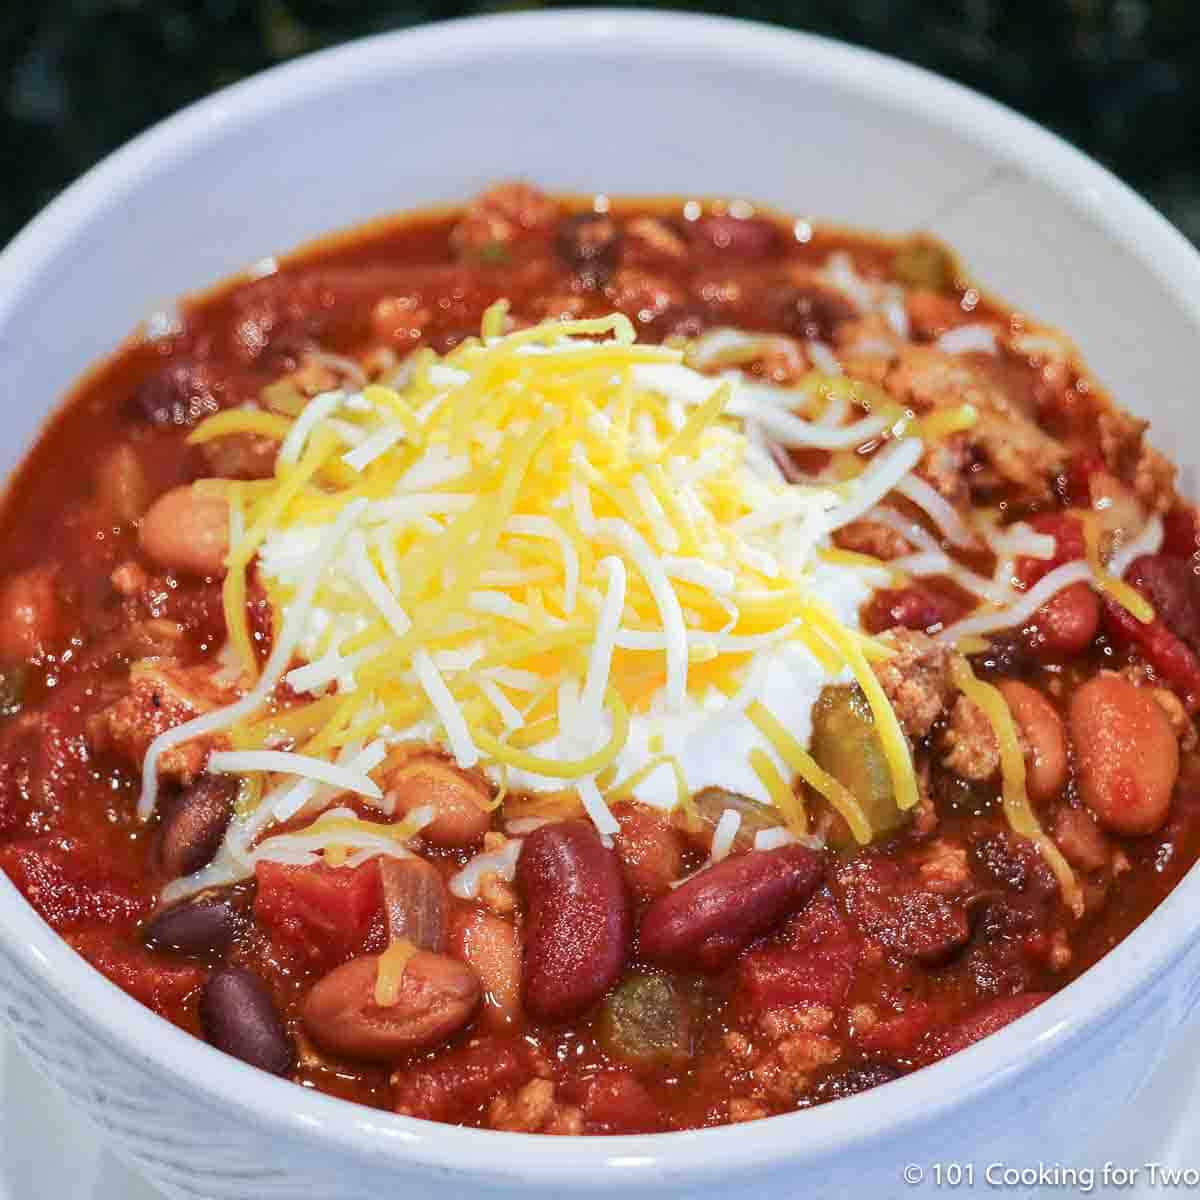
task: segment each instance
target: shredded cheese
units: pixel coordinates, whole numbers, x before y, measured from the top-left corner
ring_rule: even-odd
[[[407,852],[379,830],[317,824],[297,832],[272,832],[270,824],[327,807],[347,790],[379,805],[385,749],[398,741],[434,741],[447,748],[460,768],[481,768],[507,789],[568,787],[604,837],[618,832],[608,801],[670,778],[672,801],[693,818],[688,755],[661,735],[674,720],[719,741],[724,727],[751,731],[742,769],[751,789],[775,804],[790,835],[804,836],[807,821],[795,776],[830,798],[862,842],[873,832],[852,795],[818,768],[798,737],[765,708],[769,649],[802,654],[809,680],[851,671],[871,699],[902,807],[915,789],[906,746],[869,665],[889,651],[834,615],[821,589],[840,571],[865,593],[879,564],[829,554],[828,533],[874,504],[905,478],[922,453],[925,424],[905,421],[882,393],[834,374],[812,374],[801,389],[772,389],[727,372],[716,379],[696,373],[675,348],[638,345],[631,322],[621,315],[506,332],[507,307],[489,308],[478,338],[440,357],[423,350],[380,386],[344,370],[342,387],[307,400],[271,395],[273,410],[220,413],[196,428],[195,442],[249,432],[279,441],[275,478],[223,486],[233,512],[224,599],[230,641],[250,689],[238,702],[157,738],[145,763],[142,812],[153,809],[157,756],[192,736],[226,730],[230,746],[211,753],[208,769],[243,774],[263,798],[230,835],[227,849],[243,870],[256,856],[351,863],[366,854]],[[804,445],[863,448],[838,484],[788,485],[745,435],[749,422]],[[272,605],[277,633],[267,662],[259,672],[247,618],[248,582],[255,571]],[[713,707],[713,688],[733,699]],[[276,693],[282,679],[300,700]]]
[[[1105,566],[1101,556],[1100,543],[1101,534],[1100,525],[1095,512],[1087,511],[1079,514],[1083,525],[1086,555],[1095,586],[1124,608],[1141,623],[1148,624],[1155,620],[1154,608],[1137,590],[1108,570]]]
[[[1026,789],[1026,764],[1013,718],[1003,696],[998,689],[976,677],[965,659],[956,656],[952,665],[953,681],[962,693],[982,710],[992,728],[999,745],[1003,793],[1002,802],[1006,819],[1014,832],[1029,839],[1036,847],[1056,877],[1065,903],[1077,918],[1083,914],[1082,892],[1073,872],[1058,848],[1045,832],[1031,806]]]
[[[418,952],[418,948],[407,939],[398,938],[393,940],[385,951],[379,955],[374,1000],[377,1006],[383,1008],[392,1008],[399,1002],[403,977],[409,963]]]

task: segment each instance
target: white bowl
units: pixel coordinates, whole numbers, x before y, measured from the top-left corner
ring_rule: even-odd
[[[162,302],[305,239],[386,211],[465,197],[489,182],[518,174],[560,190],[745,194],[792,212],[892,231],[925,226],[953,242],[988,285],[1070,332],[1123,405],[1154,419],[1158,442],[1195,468],[1191,393],[1200,316],[1200,258],[1176,232],[1116,179],[1054,137],[974,94],[908,66],[826,41],[733,21],[602,10],[487,18],[380,37],[313,56],[217,94],[142,136],[79,181],[35,220],[0,256],[0,343],[7,401],[0,437],[0,472],[11,468],[67,386]],[[905,1194],[904,1166],[952,1162],[1022,1166],[1086,1156],[1091,1138],[1131,1097],[1200,996],[1200,874],[1195,870],[1137,931],[1083,977],[1011,1027],[945,1062],[846,1101],[767,1121],[700,1132],[623,1138],[559,1139],[466,1130],[406,1119],[328,1099],[253,1070],[173,1028],[117,990],[58,939],[5,880],[0,887],[0,1012],[32,1059],[111,1135],[113,1147],[174,1196],[239,1198],[467,1195],[474,1197],[623,1196],[884,1196]]]

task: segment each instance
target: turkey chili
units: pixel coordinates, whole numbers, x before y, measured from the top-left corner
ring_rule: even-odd
[[[0,865],[37,911],[94,967],[165,1018],[258,1067],[348,1100],[435,1120],[546,1134],[652,1132],[760,1118],[841,1098],[920,1068],[1015,1020],[1083,971],[1152,911],[1200,850],[1200,786],[1192,715],[1200,701],[1200,596],[1195,515],[1138,422],[1113,406],[1064,337],[983,296],[941,245],[813,227],[737,204],[562,198],[503,183],[461,208],[405,216],[327,241],[182,305],[88,376],[48,426],[11,484],[0,519]]]

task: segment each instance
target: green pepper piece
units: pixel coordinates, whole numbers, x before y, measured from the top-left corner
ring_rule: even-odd
[[[683,1062],[689,1055],[690,1023],[687,1005],[670,979],[656,975],[634,975],[622,981],[604,1001],[598,1024],[598,1039],[607,1052],[630,1063],[645,1065],[669,1065]]]
[[[717,787],[707,787],[696,793],[693,800],[696,809],[703,822],[710,828],[715,828],[725,810],[732,809],[738,812],[741,818],[733,845],[739,851],[751,849],[755,835],[762,830],[780,827],[784,823],[783,816],[773,805],[764,804],[749,797]]]
[[[896,252],[892,265],[892,274],[897,281],[909,287],[926,289],[943,293],[953,291],[958,273],[957,263],[949,250],[933,239],[918,236],[909,240]]]
[[[484,244],[475,251],[475,258],[481,263],[489,265],[506,265],[510,259],[510,249],[505,243],[498,241],[493,241]]]
[[[857,685],[831,685],[823,689],[812,711],[813,730],[810,750],[817,763],[851,792],[862,807],[876,840],[893,831],[909,818],[896,805],[889,767],[868,701]],[[853,849],[858,846],[842,822],[837,822],[829,840],[838,849]]]

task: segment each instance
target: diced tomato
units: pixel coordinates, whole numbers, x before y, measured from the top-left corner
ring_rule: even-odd
[[[582,1110],[586,1134],[627,1134],[653,1132],[661,1128],[661,1117],[658,1107],[643,1085],[631,1075],[615,1069],[608,1069],[587,1077],[571,1079],[561,1087],[561,1096],[564,1102],[578,1106]]]
[[[1163,516],[1163,540],[1160,553],[1174,557],[1187,558],[1195,556],[1200,550],[1200,515],[1195,507],[1183,504],[1178,504]]]
[[[788,920],[782,929],[782,939],[788,946],[799,947],[823,944],[829,941],[853,936],[852,926],[827,886],[823,886],[802,909]]]
[[[1028,641],[1031,650],[1040,658],[1061,658],[1078,654],[1087,647],[1096,635],[1100,618],[1100,602],[1088,583],[1079,582],[1064,589],[1039,609],[1031,623]],[[1082,524],[1077,517],[1064,513],[1047,513],[1033,517],[1029,523],[1036,532],[1054,537],[1055,551],[1052,557],[1045,559],[1019,555],[1014,561],[1013,576],[1027,591],[1057,566],[1086,557]]]
[[[329,969],[356,955],[366,952],[382,927],[382,891],[377,861],[373,860],[356,868],[336,868],[323,865],[301,866],[261,861],[256,868],[258,887],[254,908],[255,920],[270,933],[275,943],[311,968]]]
[[[966,942],[971,931],[965,904],[927,890],[916,868],[906,861],[896,861],[877,849],[869,849],[837,866],[831,880],[831,886],[856,929],[864,936],[879,942],[897,954],[931,965],[943,961]]]
[[[1177,695],[1192,713],[1200,709],[1200,658],[1193,647],[1200,644],[1200,584],[1182,560],[1159,555],[1136,558],[1125,571],[1125,579],[1152,603],[1156,612],[1155,620],[1144,624],[1110,598],[1105,598],[1103,612],[1106,630],[1118,645],[1133,648]]]
[[[1147,624],[1142,623],[1116,602],[1106,597],[1103,610],[1106,630],[1118,644],[1133,647],[1144,660],[1179,697],[1191,713],[1200,709],[1200,659],[1190,647],[1167,628],[1166,624],[1158,618]]]
[[[1048,998],[1049,993],[1029,992],[990,1001],[945,1029],[933,1032],[920,1047],[918,1057],[925,1063],[936,1061],[971,1045],[1031,1011],[1035,1007]]]
[[[774,1008],[813,1003],[834,1008],[843,1002],[850,988],[861,951],[857,943],[847,939],[819,946],[796,949],[778,946],[761,947],[748,953],[740,960],[738,977],[739,1001],[748,1011],[757,1013]]]
[[[201,967],[152,953],[138,944],[114,940],[106,930],[73,935],[69,940],[77,952],[118,986],[142,1003],[163,1015],[172,1016],[203,983],[206,973]]]
[[[878,590],[864,607],[861,616],[863,627],[870,633],[878,633],[898,626],[915,630],[927,630],[936,626],[946,626],[965,616],[972,606],[971,599],[950,585],[938,586],[937,579],[923,579],[903,588]]]
[[[1140,556],[1131,562],[1125,572],[1124,579],[1151,602],[1156,615],[1178,637],[1195,650],[1200,650],[1200,577],[1195,573],[1194,565],[1189,559],[1157,554]]]
[[[916,1002],[911,1004],[902,1012],[885,1017],[869,1027],[855,1034],[855,1041],[863,1049],[873,1054],[884,1056],[893,1061],[909,1059],[915,1055],[917,1046],[928,1031],[935,1016],[932,1006],[923,1002]]]
[[[781,932],[781,944],[759,947],[744,955],[739,964],[738,1003],[750,1013],[803,1004],[816,1004],[835,1007],[842,1003],[852,984],[861,956],[862,942],[827,889],[823,889],[795,916],[788,921]]]
[[[1028,590],[1051,570],[1065,563],[1085,558],[1085,544],[1082,525],[1077,517],[1066,513],[1047,513],[1035,516],[1028,522],[1031,528],[1038,533],[1051,536],[1055,542],[1055,551],[1052,557],[1045,559],[1022,555],[1015,559],[1013,573],[1018,582]]]
[[[395,1111],[402,1114],[443,1121],[465,1120],[500,1091],[516,1088],[528,1081],[534,1074],[528,1044],[516,1038],[481,1037],[440,1055],[434,1062],[417,1065],[397,1075],[393,1100]]]
[[[0,866],[39,914],[59,932],[69,932],[97,925],[114,925],[135,920],[149,908],[150,899],[138,881],[127,878],[96,858],[94,851],[69,838],[40,837],[16,841],[0,849]]]

